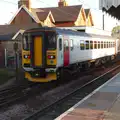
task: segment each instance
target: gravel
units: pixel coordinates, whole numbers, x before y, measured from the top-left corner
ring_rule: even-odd
[[[93,73],[95,74],[88,75],[78,78],[78,80],[74,80],[67,84],[62,85],[49,91],[44,93],[45,94],[39,95],[40,94],[31,97],[26,100],[25,100],[18,104],[11,106],[7,108],[2,109],[0,112],[0,120],[20,120],[25,117],[33,113],[37,110],[39,110],[43,108],[45,106],[59,99],[75,89],[79,88],[81,84],[81,81],[84,82],[92,79],[99,75],[104,73],[110,69],[112,68],[103,69],[105,68],[101,69],[103,70],[99,70],[95,72]],[[112,66],[115,67],[115,66],[116,65]]]

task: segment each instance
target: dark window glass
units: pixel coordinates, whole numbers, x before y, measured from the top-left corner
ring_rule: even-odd
[[[52,50],[53,48],[53,50],[56,49],[56,37],[55,33],[49,33],[48,35],[47,33],[48,41],[48,49]]]
[[[109,42],[107,42],[107,48],[109,48]]]
[[[89,41],[85,41],[87,51],[89,48]]]
[[[26,50],[30,50],[30,39],[29,41],[28,36],[24,36],[23,41],[23,49]]]
[[[59,42],[59,49],[61,52],[62,48],[62,39],[60,37]]]
[[[100,49],[100,41],[98,41],[98,49]]]
[[[93,41],[90,41],[90,49],[93,49]]]
[[[97,49],[97,41],[94,41],[94,49]]]
[[[84,41],[82,40],[80,40],[80,49],[83,50],[85,49]]]
[[[104,40],[104,48],[106,48],[106,42]]]
[[[103,48],[103,41],[101,41],[101,48]]]

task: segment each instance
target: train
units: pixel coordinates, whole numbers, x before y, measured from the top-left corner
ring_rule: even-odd
[[[41,27],[39,28],[34,28],[26,30],[23,35],[22,39],[22,66],[25,72],[25,78],[29,80],[27,81],[38,82],[47,82],[54,81],[54,80],[58,81],[62,80],[62,79],[66,73],[71,74],[75,72],[73,71],[79,71],[79,72],[83,69],[89,68],[92,66],[97,66],[97,65],[106,63],[108,61],[115,59],[115,57],[120,51],[120,40],[112,37],[111,36],[101,35],[91,34],[74,30],[66,29],[62,29],[54,27]]]

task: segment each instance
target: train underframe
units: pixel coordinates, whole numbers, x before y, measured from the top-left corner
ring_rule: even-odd
[[[115,59],[115,55],[111,55],[113,56],[109,56],[93,60],[91,60],[87,61],[74,64],[70,65],[66,67],[62,67],[57,69],[55,68],[44,70],[46,69],[41,70],[37,69],[33,71],[25,71],[25,78],[29,80],[29,81],[36,82],[48,82],[57,80],[58,81],[63,81],[73,77],[73,75],[74,75],[81,72],[82,71],[88,70],[88,69],[92,68],[97,67],[106,63],[107,62],[111,61]]]

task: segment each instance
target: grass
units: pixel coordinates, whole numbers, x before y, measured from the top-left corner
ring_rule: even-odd
[[[0,69],[0,85],[5,83],[11,78],[15,77],[15,71],[10,70],[6,69]]]

